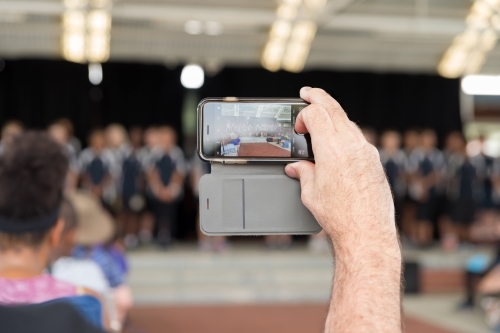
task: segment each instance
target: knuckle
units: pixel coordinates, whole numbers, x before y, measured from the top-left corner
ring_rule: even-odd
[[[311,197],[311,192],[303,188],[301,192],[301,200],[304,205],[309,208],[311,207],[313,201]]]

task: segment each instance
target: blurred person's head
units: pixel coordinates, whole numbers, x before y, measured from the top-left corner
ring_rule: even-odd
[[[381,148],[387,151],[393,152],[398,150],[400,148],[401,144],[401,136],[399,132],[395,130],[387,130],[382,133],[380,140],[381,144]]]
[[[108,125],[105,130],[105,134],[106,144],[109,148],[115,149],[119,148],[128,141],[128,134],[126,130],[121,124],[114,123],[109,125]]]
[[[68,137],[73,137],[74,135],[74,126],[71,120],[67,118],[58,118],[54,123],[58,124],[65,127],[67,131],[68,135]]]
[[[375,129],[371,127],[361,127],[361,130],[366,140],[371,144],[375,146],[376,146],[377,142],[377,133]]]
[[[466,140],[462,132],[458,131],[453,131],[447,135],[445,142],[445,149],[450,152],[453,153],[463,153],[465,149],[466,145]]]
[[[98,129],[94,129],[89,133],[88,138],[88,145],[93,149],[96,151],[100,152],[101,151],[105,148],[106,144],[105,135],[104,131],[102,129],[96,128]]]
[[[403,143],[404,147],[407,151],[411,151],[418,147],[420,144],[420,133],[418,130],[414,129],[409,129],[404,132],[403,139]]]
[[[47,130],[49,135],[57,142],[62,145],[63,145],[67,144],[70,137],[67,129],[68,128],[57,122],[50,125]]]
[[[1,133],[1,141],[3,144],[7,144],[11,143],[14,139],[16,137],[23,133],[24,129],[24,126],[20,121],[14,120],[10,121],[9,121],[2,126]]]
[[[63,197],[63,184],[68,166],[68,161],[59,145],[45,133],[39,132],[27,132],[14,140],[5,151],[0,160],[0,255],[4,257],[0,262],[0,266],[7,270],[12,268],[7,267],[10,258],[17,262],[16,268],[24,272],[44,267],[48,263],[50,252],[58,243],[65,223],[59,217],[59,211]],[[11,272],[13,276],[18,273]]]
[[[130,128],[129,133],[130,141],[132,145],[134,148],[138,148],[142,147],[143,143],[143,130],[141,127],[137,126],[134,126]]]
[[[436,147],[437,143],[437,137],[435,131],[431,129],[424,129],[421,133],[421,147],[426,150],[430,150]]]
[[[59,244],[53,251],[52,256],[52,260],[54,261],[63,256],[70,256],[73,249],[76,245],[89,246],[105,243],[111,239],[115,233],[115,228],[112,218],[95,197],[87,193],[76,191],[71,193],[63,200],[59,214],[60,218],[64,221],[64,226]]]
[[[148,148],[152,148],[157,146],[159,142],[158,137],[158,128],[155,126],[149,126],[145,131],[143,136],[144,138],[144,142]]]
[[[158,129],[158,133],[159,143],[162,148],[167,151],[170,151],[177,143],[177,135],[175,130],[170,126],[160,126]]]

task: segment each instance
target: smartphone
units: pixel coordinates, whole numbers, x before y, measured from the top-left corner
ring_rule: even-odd
[[[300,111],[309,105],[301,99],[272,98],[241,98],[230,97],[226,98],[205,98],[198,104],[198,152],[202,160],[227,163],[268,162],[290,162],[302,160],[314,160],[311,142],[309,134],[299,134],[294,129],[296,119]]]

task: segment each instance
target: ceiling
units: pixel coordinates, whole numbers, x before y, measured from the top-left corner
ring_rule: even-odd
[[[270,26],[276,18],[277,1],[271,0],[115,0],[112,7],[111,61],[162,62],[171,67],[186,62],[198,62],[211,71],[227,65],[259,66],[262,49],[267,40]],[[306,69],[329,69],[435,73],[437,64],[454,37],[465,30],[464,20],[471,5],[471,0],[330,0],[317,18],[318,28],[306,65]],[[65,9],[61,0],[0,0],[0,57],[7,58],[35,57],[60,59],[61,17]],[[223,29],[222,35],[213,36],[204,34],[190,35],[184,31],[184,23],[190,20],[221,22]],[[482,72],[487,73],[500,73],[500,45],[491,52]]]

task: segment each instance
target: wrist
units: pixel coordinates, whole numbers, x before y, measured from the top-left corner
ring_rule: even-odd
[[[345,239],[339,240],[332,237],[332,241],[335,251],[335,262],[345,262],[354,265],[359,262],[366,264],[366,261],[380,264],[400,266],[402,261],[402,257],[401,250],[397,234],[381,237],[377,237],[377,235],[366,235],[368,236],[359,235]]]

